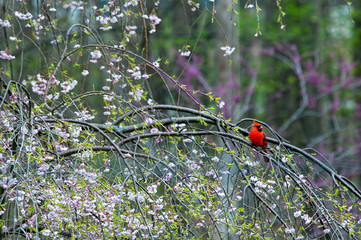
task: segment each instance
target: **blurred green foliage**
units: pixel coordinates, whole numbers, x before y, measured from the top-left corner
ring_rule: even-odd
[[[281,1],[282,9],[286,14],[283,19],[284,30],[277,21],[279,13],[275,0],[259,2],[259,21],[262,35],[255,37],[258,22],[255,8],[244,8],[245,1],[241,1],[228,10],[228,23],[233,25],[228,33],[226,27],[220,24],[221,18],[220,10],[213,14],[212,5],[206,5],[201,15],[190,12],[184,1],[171,1],[166,8],[160,9],[160,15],[164,21],[151,41],[151,53],[154,57],[161,56],[168,60],[167,71],[183,79],[195,66],[209,85],[216,96],[226,100],[226,107],[232,105],[229,109],[225,109],[225,115],[235,120],[244,117],[253,117],[269,123],[275,130],[282,130],[282,135],[297,145],[315,147],[326,154],[348,146],[339,141],[337,146],[329,143],[347,128],[355,128],[359,131],[357,125],[358,119],[354,118],[358,113],[358,84],[351,85],[358,81],[358,68],[353,69],[361,54],[359,49],[360,37],[359,3],[351,4],[351,15],[346,3],[341,1]],[[223,57],[220,48],[226,44],[237,47],[231,66],[232,72],[227,83],[221,82],[220,77],[223,71],[229,70],[218,68]],[[308,102],[299,115],[286,128],[284,125],[302,105],[303,97],[300,85],[301,81],[300,77],[304,78]],[[247,92],[252,85],[252,73],[256,73],[256,80],[251,97],[249,109],[241,116],[234,114],[244,106]],[[177,51],[187,45],[193,54],[187,59],[188,65],[180,66]],[[201,87],[199,76],[195,75],[189,83],[195,88]],[[311,144],[321,136],[330,136],[316,146]],[[237,93],[231,82],[231,78],[235,78],[239,85]],[[234,93],[241,101],[232,103],[234,98],[227,98]],[[352,136],[346,136],[349,142],[358,141]],[[299,72],[297,73],[295,62],[299,63]]]

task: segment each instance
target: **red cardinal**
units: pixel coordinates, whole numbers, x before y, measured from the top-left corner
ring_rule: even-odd
[[[251,141],[254,145],[261,146],[263,151],[266,152],[267,152],[267,142],[265,134],[262,131],[263,127],[258,123],[255,121],[253,121],[253,126],[249,134],[250,139]],[[264,156],[264,160],[265,162],[269,162],[269,161],[268,157]]]

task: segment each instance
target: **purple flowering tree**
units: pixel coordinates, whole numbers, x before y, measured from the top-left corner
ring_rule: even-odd
[[[80,1],[46,2],[30,2],[4,1],[0,23],[2,27],[0,116],[0,238],[49,239],[258,239],[284,239],[328,236],[360,239],[360,205],[361,192],[347,179],[312,154],[287,142],[266,124],[262,123],[268,132],[271,153],[265,153],[251,145],[248,139],[248,128],[253,119],[244,119],[233,122],[223,119],[224,101],[205,90],[206,104],[197,97],[198,90],[180,82],[164,69],[166,61],[160,57],[150,61],[148,40],[156,37],[158,26],[164,24],[158,14],[161,3],[157,1],[151,2],[129,0],[120,2],[110,1],[102,6]],[[198,13],[203,9],[197,1],[187,1],[188,11]],[[222,44],[219,48],[223,55],[230,56],[236,49]],[[155,85],[163,91],[162,98],[153,93]],[[262,162],[264,153],[272,160],[268,165]],[[180,55],[189,56],[188,49],[183,49]],[[203,81],[202,89],[210,87]],[[179,102],[191,102],[188,106]],[[214,8],[215,1],[209,1]]]

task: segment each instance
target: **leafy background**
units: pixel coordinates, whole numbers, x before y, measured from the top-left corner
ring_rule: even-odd
[[[334,237],[359,239],[361,230],[359,178],[360,128],[361,107],[359,94],[360,84],[360,3],[347,1],[199,1],[7,1],[2,1],[0,55],[1,82],[0,209],[0,238],[49,239],[210,239],[303,239],[308,237],[330,239]],[[250,144],[247,137],[253,119],[261,121],[269,138],[271,164],[262,163],[262,152]]]

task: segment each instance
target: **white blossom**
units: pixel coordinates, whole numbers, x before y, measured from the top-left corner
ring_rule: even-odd
[[[50,229],[46,229],[42,231],[42,235],[46,236],[50,236],[51,232],[51,230]]]
[[[231,48],[230,46],[224,46],[220,48],[223,52],[224,50],[224,55],[222,56],[228,56],[232,54],[234,52],[235,48],[236,47]]]
[[[102,57],[102,55],[100,51],[98,50],[96,50],[90,53],[92,57],[92,59],[98,59]]]
[[[219,108],[223,109],[222,108],[224,107],[225,103],[224,101],[221,101],[219,105]]]
[[[83,70],[81,74],[84,76],[87,76],[89,73],[89,71],[87,70]]]
[[[294,217],[298,217],[301,216],[302,212],[301,210],[294,212]]]

